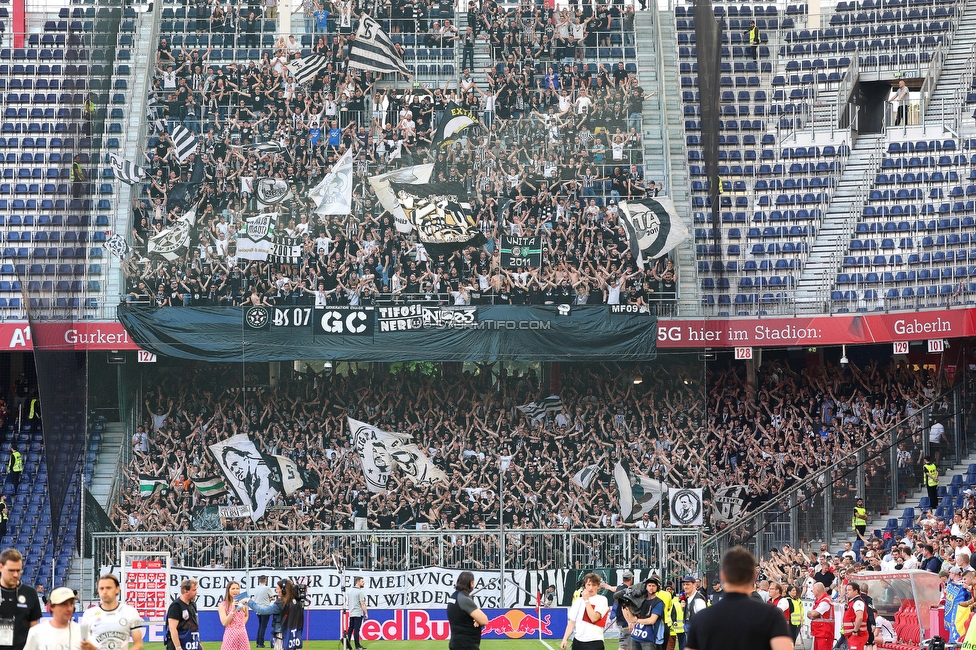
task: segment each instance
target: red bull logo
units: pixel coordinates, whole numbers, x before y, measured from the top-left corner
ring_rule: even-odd
[[[482,629],[482,636],[490,634],[503,635],[515,639],[528,635],[536,635],[541,631],[544,636],[552,636],[550,629],[550,615],[545,615],[541,619],[535,615],[521,610],[510,610],[490,620]]]

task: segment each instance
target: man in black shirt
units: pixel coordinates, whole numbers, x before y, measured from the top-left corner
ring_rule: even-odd
[[[23,566],[23,556],[17,549],[8,548],[0,552],[0,650],[23,650],[30,628],[37,625],[42,615],[38,596],[36,590],[20,582]]]
[[[750,552],[741,547],[734,547],[725,553],[721,562],[721,577],[726,595],[720,602],[699,612],[689,629],[685,649],[690,650],[753,650],[767,647],[771,650],[793,650],[793,642],[785,619],[780,610],[775,607],[750,599],[758,573],[756,560]]]
[[[488,623],[488,618],[470,597],[474,584],[474,574],[469,571],[464,571],[458,577],[455,587],[455,591],[449,598],[447,609],[447,615],[451,630],[450,650],[476,650],[480,649],[481,633],[481,627]]]
[[[164,641],[166,650],[200,650],[199,625],[195,601],[198,585],[195,579],[182,580],[180,597],[172,602],[167,611],[167,624]]]

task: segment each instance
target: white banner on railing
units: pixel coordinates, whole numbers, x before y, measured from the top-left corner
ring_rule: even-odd
[[[184,568],[175,566],[171,568],[169,591],[171,601],[178,596],[180,581],[190,578],[198,579],[197,607],[201,610],[215,610],[224,596],[227,583],[237,581],[243,590],[253,594],[260,577],[266,576],[270,587],[283,578],[306,584],[311,608],[321,609],[338,608],[343,605],[340,573],[333,568],[271,569],[252,568],[246,576],[243,569]],[[427,568],[399,571],[363,571],[350,567],[345,570],[345,588],[351,588],[355,577],[364,577],[368,608],[381,609],[417,609],[446,607],[448,597],[455,591],[454,586],[462,569]],[[472,597],[481,608],[513,607],[520,601],[520,586],[525,583],[526,570],[507,571],[503,603],[499,604],[499,571],[474,571],[475,587]],[[112,573],[118,575],[119,567],[101,566],[101,575]]]

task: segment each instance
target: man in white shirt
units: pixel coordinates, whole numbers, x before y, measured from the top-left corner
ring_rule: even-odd
[[[583,591],[579,599],[574,602],[569,610],[567,626],[559,650],[566,650],[570,636],[576,632],[572,645],[572,650],[604,650],[604,628],[610,609],[607,599],[598,593],[602,580],[596,573],[590,573],[585,576]]]
[[[81,650],[81,627],[72,620],[75,608],[75,597],[73,591],[66,587],[59,587],[51,592],[49,599],[51,617],[42,619],[40,623],[30,628],[24,650]],[[98,650],[98,647],[88,642],[86,650]]]
[[[98,580],[97,587],[100,600],[99,604],[86,610],[81,619],[81,624],[88,628],[88,637],[81,642],[81,650],[143,650],[144,623],[136,609],[129,605],[119,602],[120,586],[117,576],[107,573]]]

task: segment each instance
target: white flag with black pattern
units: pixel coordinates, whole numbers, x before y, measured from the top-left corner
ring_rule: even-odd
[[[129,185],[135,184],[141,182],[145,175],[144,169],[133,163],[124,159],[114,153],[110,155],[110,162],[115,177]]]
[[[282,179],[268,178],[262,178],[257,181],[255,195],[258,203],[261,208],[266,208],[270,206],[275,205],[292,198],[293,194],[287,181]]]
[[[124,237],[119,233],[115,233],[106,241],[106,248],[114,255],[120,259],[124,260],[128,255],[130,251],[130,248]]]

